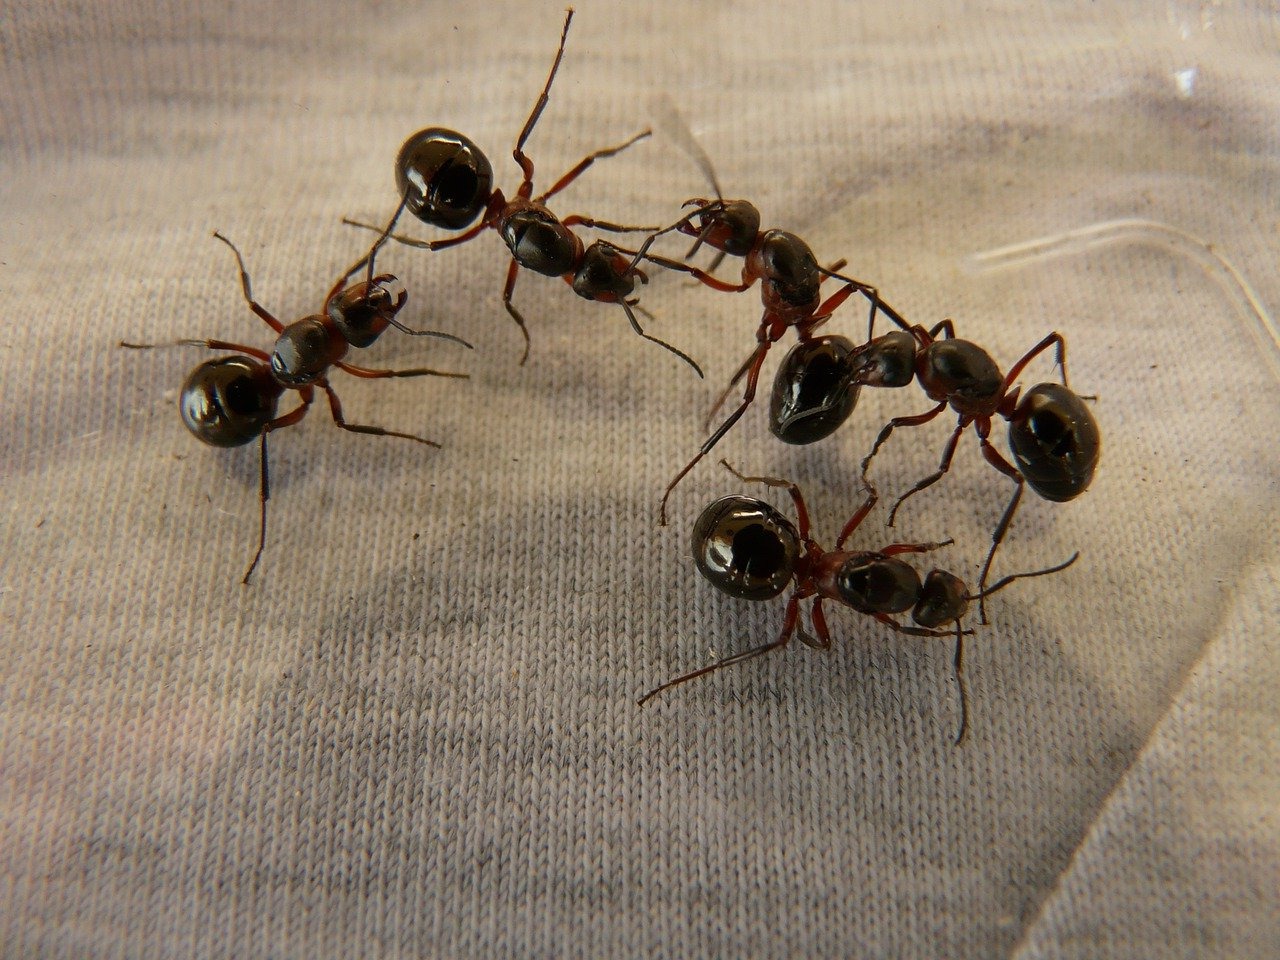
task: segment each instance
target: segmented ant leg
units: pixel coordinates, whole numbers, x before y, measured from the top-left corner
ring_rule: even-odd
[[[709,429],[712,421],[736,386],[747,373],[755,359],[757,351],[753,350],[733,376],[728,384],[718,397],[703,419],[702,426],[704,430]]]
[[[876,489],[867,483],[867,497],[863,504],[859,507],[842,528],[835,543],[835,550],[841,550],[848,538],[858,526],[862,523],[878,501],[878,493]]]
[[[401,199],[387,225],[379,231],[379,235],[367,253],[352,265],[338,278],[325,299],[326,306],[345,288],[350,278],[364,266],[366,269],[366,283],[372,283],[374,275],[374,268],[376,257],[381,248],[391,236],[392,232],[408,201],[407,192]]]
[[[637,256],[636,260],[643,259],[668,269],[687,273],[705,285],[722,292],[742,292],[749,289],[753,281],[745,281],[735,284],[721,280],[702,270],[685,263],[657,255],[645,253],[642,257]]]
[[[996,552],[1005,535],[1019,504],[1025,484],[1025,480],[1019,471],[1002,456],[989,442],[986,432],[980,429],[979,433],[982,453],[984,457],[991,465],[1014,481],[1016,485],[1012,496],[999,522],[992,535],[992,542],[978,581],[980,619],[983,624],[988,623],[985,608],[985,584]]]
[[[621,233],[640,232],[651,232],[657,228],[650,226],[625,226],[577,214],[564,217],[561,222],[565,227],[581,226],[611,232]],[[619,251],[627,254],[631,251]]]
[[[530,350],[530,338],[525,321],[521,313],[517,310],[512,302],[512,297],[520,267],[518,261],[513,258],[510,264],[502,298],[504,306],[509,314],[519,327],[524,340],[524,349],[518,364],[522,366],[526,363]]]
[[[955,334],[953,322],[949,317],[941,321],[928,331],[928,336],[930,340],[937,340],[939,334],[943,334],[943,339],[955,339]]]
[[[403,245],[418,249],[433,251],[455,246],[473,239],[491,226],[491,221],[487,212],[484,217],[475,225],[459,235],[432,241],[424,240],[397,233],[390,233],[387,238]],[[384,228],[348,217],[344,217],[341,222],[345,225],[380,233]]]
[[[902,504],[910,497],[937,482],[949,469],[960,437],[970,422],[967,417],[961,417],[960,421],[947,442],[937,471],[918,482],[909,490],[898,498],[891,510],[887,523],[891,528],[894,524],[897,513]]]
[[[1052,332],[1029,351],[1018,361],[1012,366],[1006,375],[1002,390],[1007,391],[1021,373],[1024,368],[1032,359],[1052,345],[1056,345],[1055,358],[1062,375],[1062,382],[1064,387],[1069,387],[1067,376],[1065,353],[1065,342],[1062,336],[1056,332]]]
[[[258,348],[226,341],[209,339],[183,339],[174,342],[162,344],[140,344],[121,340],[118,345],[123,348],[140,350],[147,349],[159,349],[183,346],[198,346],[215,350],[242,353],[270,363],[271,358],[270,354]]]
[[[664,527],[667,523],[666,505],[671,493],[678,484],[693,468],[723,437],[741,417],[754,399],[761,367],[773,340],[762,339],[756,351],[747,379],[747,385],[741,404],[704,443],[697,454],[693,458],[671,481],[665,491],[660,504],[660,525]]]
[[[267,434],[271,432],[297,423],[305,417],[313,400],[313,390],[308,386],[299,390],[301,405],[292,411],[265,424],[260,437],[260,534],[258,547],[242,579],[242,585],[247,585],[264,551],[267,526],[267,503],[270,497]]]
[[[875,613],[871,616],[878,621],[902,634],[922,638],[951,637],[951,630],[937,630],[926,628],[909,626],[901,623],[888,614],[880,613]],[[964,631],[966,635],[972,634],[972,631]]]
[[[824,597],[816,597],[812,603],[810,611],[811,621],[816,637],[809,637],[800,630],[800,639],[816,649],[829,650],[833,644],[825,617],[824,611],[822,606]]]
[[[700,379],[704,377],[702,369],[691,357],[672,345],[661,339],[646,333],[641,327],[635,317],[633,307],[638,310],[644,310],[634,301],[621,299],[617,302],[622,306],[633,330],[641,337],[664,348],[687,363],[697,374]],[[652,319],[652,315],[645,311],[646,316]]]
[[[746,476],[741,473],[725,459],[720,460],[721,465],[743,483],[759,483],[773,487],[787,490],[791,497],[797,513],[798,531],[801,541],[810,542],[810,518],[803,495],[798,485],[791,481],[775,477],[761,476]]]
[[[967,735],[969,723],[969,712],[967,691],[963,674],[963,632],[958,620],[955,625],[954,674],[956,679],[960,706],[960,725],[954,744],[957,748],[963,743]]]
[[[613,156],[623,151],[636,143],[652,135],[652,129],[645,129],[624,142],[615,146],[596,150],[582,159],[569,171],[565,174],[548,190],[533,201],[541,204],[568,186],[597,160]]]
[[[440,443],[418,436],[386,429],[378,426],[351,424],[345,420],[339,398],[330,384],[324,380],[318,380],[317,385],[324,390],[328,398],[332,417],[335,425],[344,430],[368,435],[393,437],[416,441],[435,448],[441,448]]]
[[[862,481],[871,488],[867,475],[870,462],[876,455],[881,446],[886,442],[895,428],[900,427],[918,426],[929,422],[947,408],[947,402],[943,401],[929,411],[918,415],[894,418],[883,428],[869,453],[863,460],[861,464]]]
[[[517,140],[512,156],[522,169],[524,179],[519,190],[519,196],[529,198],[532,194],[532,183],[534,175],[533,161],[524,154],[523,148],[532,131],[549,100],[549,91],[562,60],[569,28],[574,12],[571,7],[567,11],[557,52],[543,89]]]
[[[651,690],[638,699],[637,704],[642,706],[659,693],[673,687],[729,666],[762,656],[787,644],[794,633],[797,625],[800,600],[810,595],[797,590],[788,601],[781,632],[776,640],[722,659],[704,667],[666,682]]]
[[[272,328],[275,332],[279,333],[283,331],[284,325],[254,299],[252,294],[251,283],[242,255],[236,246],[227,238],[218,231],[214,231],[212,236],[227,245],[233,253],[238,265],[241,281],[243,295],[251,310]]]
[[[910,543],[896,543],[883,547],[879,552],[885,556],[893,556],[904,553],[922,553],[934,551],[954,544],[954,540],[950,537],[942,541],[936,542]]]
[[[469,374],[463,373],[439,371],[431,368],[417,368],[401,370],[391,370],[361,367],[338,360],[334,365],[345,372],[356,377],[371,379],[392,378],[404,378],[422,376],[436,376],[461,379],[469,379]]]

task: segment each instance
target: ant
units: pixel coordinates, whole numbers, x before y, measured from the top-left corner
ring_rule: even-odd
[[[545,203],[572,183],[597,160],[613,156],[651,135],[647,128],[619,145],[590,152],[541,195],[533,196],[534,163],[522,149],[549,100],[549,92],[563,56],[573,10],[567,10],[558,50],[542,91],[517,140],[513,155],[524,176],[513,199],[508,200],[500,189],[494,189],[491,163],[473,141],[456,131],[434,127],[415,132],[401,147],[396,162],[396,182],[403,201],[385,232],[390,233],[403,208],[427,224],[449,230],[463,229],[480,217],[480,221],[457,236],[431,241],[391,234],[398,243],[434,251],[465,243],[490,228],[498,232],[512,254],[502,297],[504,307],[520,329],[525,345],[519,364],[526,363],[531,343],[525,319],[511,300],[521,267],[546,276],[563,278],[582,299],[620,304],[635,334],[668,350],[703,376],[700,365],[673,345],[645,332],[636,318],[636,309],[651,317],[632,296],[637,278],[644,284],[648,278],[622,249],[600,239],[587,246],[571,228],[580,226],[614,232],[643,232],[653,227],[628,227],[579,215],[557,218]],[[348,225],[374,230],[375,226],[345,218]]]
[[[234,447],[260,440],[260,523],[258,547],[241,581],[247,586],[265,548],[267,504],[270,495],[267,434],[301,422],[311,407],[316,387],[326,394],[334,425],[351,432],[403,438],[439,448],[438,442],[414,435],[346,421],[338,396],[326,376],[331,366],[357,377],[375,379],[432,375],[465,379],[469,375],[422,368],[403,370],[370,369],[342,361],[350,347],[369,347],[389,325],[409,334],[444,338],[471,347],[465,340],[442,332],[412,330],[396,318],[408,298],[405,288],[393,274],[373,274],[375,255],[387,237],[380,237],[368,254],[341,275],[325,298],[323,311],[284,325],[253,298],[250,279],[240,250],[216,230],[212,236],[228,246],[237,260],[243,295],[251,310],[279,335],[271,353],[246,345],[214,339],[186,339],[173,343],[236,353],[208,360],[196,367],[185,380],[178,399],[183,422],[197,439],[216,447]],[[287,389],[299,393],[300,406],[277,417],[277,404]],[[153,345],[121,342],[122,347],[147,350]],[[364,281],[348,282],[363,267],[367,267]]]
[[[927,424],[950,406],[958,415],[958,423],[945,446],[939,467],[900,497],[889,514],[888,525],[892,527],[903,501],[938,481],[949,469],[961,434],[973,424],[985,460],[1015,483],[1015,490],[995,530],[979,582],[980,598],[995,555],[1013,518],[1026,484],[1044,499],[1062,503],[1080,496],[1090,484],[1100,456],[1100,428],[1081,397],[1067,387],[1064,338],[1054,331],[1028,351],[1002,376],[996,363],[981,346],[955,337],[952,321],[944,320],[930,330],[905,324],[894,313],[884,311],[903,328],[873,339],[857,347],[843,337],[817,338],[796,346],[784,361],[775,382],[771,412],[771,431],[791,443],[806,443],[827,436],[851,413],[860,386],[904,387],[916,379],[936,406],[922,414],[894,418],[883,428],[861,466],[862,481],[869,486],[868,471],[872,459],[896,428]],[[1028,363],[1053,346],[1063,383],[1040,383],[1023,394],[1014,384]],[[1008,441],[1017,464],[1016,468],[988,442],[993,416],[1008,421]],[[980,604],[982,619],[986,623],[985,604]]]
[[[810,535],[809,515],[802,493],[795,483],[777,478],[744,476],[722,459],[721,464],[740,480],[786,489],[794,502],[797,518],[796,526],[770,503],[740,495],[721,498],[706,507],[693,527],[693,549],[696,568],[717,588],[735,598],[762,601],[776,597],[793,584],[777,639],[725,658],[657,686],[637,700],[641,706],[662,691],[726,667],[759,657],[786,646],[795,634],[807,645],[824,651],[833,645],[822,604],[828,600],[857,610],[906,635],[931,638],[952,636],[953,631],[938,628],[954,624],[954,666],[962,714],[955,744],[962,744],[968,731],[969,711],[963,677],[963,637],[973,633],[960,625],[971,601],[991,595],[1016,580],[1059,572],[1073,565],[1079,553],[1055,566],[1005,577],[989,588],[971,594],[958,576],[935,568],[922,581],[915,569],[898,557],[902,554],[929,552],[951,544],[951,539],[936,543],[895,543],[874,551],[845,551],[844,543],[872,510],[879,496],[869,485],[867,499],[844,525],[831,552],[825,551]],[[816,638],[799,626],[799,603],[811,597],[810,618]],[[893,617],[909,611],[916,626],[907,626]]]
[[[740,404],[702,445],[699,451],[668,484],[660,504],[659,525],[667,524],[667,502],[674,488],[741,418],[754,399],[761,369],[771,347],[793,326],[802,344],[810,340],[814,332],[853,292],[860,292],[870,301],[871,325],[878,310],[905,323],[893,308],[883,302],[874,286],[837,273],[847,263],[842,259],[828,268],[821,267],[808,244],[795,234],[779,229],[762,230],[759,210],[747,200],[724,200],[710,159],[690,136],[685,147],[705,172],[716,194],[716,199],[692,198],[683,205],[694,208],[674,223],[650,235],[634,254],[633,266],[642,260],[689,274],[704,285],[723,292],[745,292],[759,279],[764,312],[756,333],[757,346],[738,369],[707,415],[708,424],[741,379],[747,380]],[[685,259],[693,256],[704,242],[719,252],[708,270],[648,252],[659,237],[676,231],[696,238]],[[712,272],[726,254],[743,258],[741,281],[736,284],[716,277]],[[844,286],[823,301],[820,286],[826,278],[838,279]]]

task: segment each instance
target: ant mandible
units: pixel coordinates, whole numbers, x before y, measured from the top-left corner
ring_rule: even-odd
[[[637,700],[641,706],[662,691],[726,667],[759,657],[786,646],[795,634],[808,646],[826,650],[833,645],[822,604],[828,600],[864,613],[899,632],[915,637],[955,637],[954,665],[962,717],[955,742],[959,745],[967,735],[969,712],[963,678],[963,638],[973,632],[960,626],[970,602],[993,594],[1018,579],[1041,576],[1064,570],[1076,561],[1078,553],[1056,566],[1005,577],[990,588],[971,594],[959,576],[935,568],[922,581],[915,569],[898,557],[902,554],[930,552],[952,543],[950,539],[936,543],[895,543],[874,551],[847,551],[843,545],[877,503],[877,492],[868,486],[868,497],[843,527],[832,551],[825,551],[810,535],[809,514],[802,494],[796,483],[772,477],[746,477],[723,460],[722,465],[741,480],[787,489],[796,508],[796,525],[765,501],[740,495],[721,498],[706,507],[693,528],[693,551],[696,568],[717,588],[735,598],[762,601],[776,597],[793,584],[777,639],[728,657],[659,685]],[[815,636],[810,636],[799,624],[799,602],[812,598],[810,617]],[[916,627],[905,625],[893,617],[910,611]],[[951,624],[955,631],[936,629]]]
[[[526,321],[511,299],[521,267],[546,276],[563,278],[582,299],[620,304],[635,334],[670,351],[703,376],[700,366],[684,352],[643,330],[637,319],[638,301],[631,297],[637,280],[648,281],[629,256],[614,245],[599,239],[588,245],[570,228],[580,226],[614,232],[643,232],[654,228],[624,226],[579,215],[558,218],[545,206],[547,201],[572,183],[597,160],[613,156],[652,134],[647,129],[618,145],[589,153],[541,195],[533,196],[534,163],[522,149],[549,100],[549,91],[562,60],[573,10],[567,10],[558,50],[542,91],[517,140],[513,155],[524,176],[513,199],[507,200],[501,189],[494,189],[491,163],[473,141],[457,131],[434,127],[417,132],[404,142],[396,161],[396,182],[402,201],[385,232],[391,232],[403,208],[428,225],[451,230],[463,229],[483,214],[478,223],[454,237],[431,241],[391,234],[398,243],[434,251],[465,243],[491,228],[499,233],[512,255],[501,300],[525,340],[520,365],[528,359],[530,342]],[[343,223],[372,230],[377,227],[346,218]]]
[[[757,346],[738,369],[707,415],[708,423],[743,377],[747,382],[739,405],[702,445],[699,451],[668,484],[660,503],[659,523],[667,523],[667,502],[674,488],[741,418],[754,399],[761,369],[771,346],[793,327],[800,341],[805,343],[848,297],[859,291],[870,301],[870,324],[879,310],[901,319],[893,308],[883,302],[874,286],[837,273],[846,264],[842,259],[828,268],[821,267],[808,244],[793,233],[777,229],[762,230],[759,210],[747,200],[724,200],[715,173],[704,151],[690,138],[690,153],[698,161],[716,193],[716,199],[693,198],[683,205],[694,208],[674,223],[650,235],[634,254],[633,265],[643,260],[689,274],[704,285],[723,292],[745,292],[759,279],[764,311],[756,333]],[[714,270],[725,254],[744,258],[740,283],[731,283],[692,265],[648,252],[659,237],[676,231],[696,238],[686,260],[704,243],[719,251],[710,269]],[[830,276],[844,285],[824,301],[821,297],[821,283]]]
[[[249,346],[216,339],[184,339],[175,343],[236,353],[203,362],[188,375],[178,398],[183,422],[196,438],[212,446],[233,447],[260,440],[260,523],[258,547],[241,581],[247,586],[265,548],[269,478],[267,434],[301,422],[311,407],[316,387],[326,394],[334,425],[351,432],[408,439],[438,448],[441,444],[419,436],[346,421],[338,396],[325,375],[331,366],[357,377],[375,379],[429,375],[465,379],[468,375],[421,368],[402,370],[370,369],[342,361],[350,347],[369,347],[389,325],[409,334],[449,339],[471,348],[468,342],[447,333],[409,328],[396,318],[406,301],[408,292],[393,274],[373,274],[376,253],[387,237],[381,236],[367,255],[341,275],[326,297],[323,311],[284,325],[254,299],[242,254],[231,241],[217,231],[212,235],[233,251],[239,269],[243,295],[251,310],[279,335],[271,353]],[[297,391],[301,405],[277,417],[278,402],[287,389]],[[351,285],[348,280],[362,267],[367,267],[365,279]],[[153,345],[122,342],[121,347],[146,350]]]
[[[978,585],[980,599],[993,561],[1021,500],[1024,484],[1045,499],[1062,503],[1081,495],[1091,483],[1100,455],[1100,431],[1084,400],[1067,386],[1064,337],[1053,331],[1026,353],[1002,376],[996,363],[981,346],[955,337],[952,321],[944,320],[928,331],[923,326],[908,326],[892,313],[885,311],[901,328],[856,347],[843,338],[826,338],[796,347],[780,367],[771,409],[771,430],[791,443],[805,443],[829,434],[849,414],[860,386],[904,387],[916,379],[936,406],[922,414],[894,418],[883,428],[861,466],[862,481],[869,485],[868,470],[872,459],[896,428],[927,424],[950,406],[958,415],[958,423],[947,442],[937,470],[914,485],[895,502],[887,523],[893,527],[899,507],[911,496],[934,484],[949,470],[960,437],[971,424],[976,431],[984,460],[1015,482],[1014,492],[994,532]],[[1053,346],[1063,383],[1040,383],[1023,394],[1014,384],[1028,363]],[[1018,466],[1011,464],[989,441],[993,416],[1008,421],[1008,442]],[[986,622],[985,604],[980,602],[981,617]]]

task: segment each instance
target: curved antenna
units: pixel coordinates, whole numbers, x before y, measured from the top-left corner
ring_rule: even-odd
[[[1065,561],[1056,565],[1038,570],[1020,573],[1004,577],[991,586],[975,594],[965,595],[968,601],[986,598],[1013,582],[1020,579],[1043,576],[1059,572],[1066,569],[1076,562],[1080,555],[1078,551]]]
[[[1082,253],[1116,244],[1135,243],[1152,245],[1187,258],[1201,267],[1227,294],[1262,346],[1273,375],[1280,381],[1280,334],[1275,321],[1246,277],[1219,250],[1216,245],[1178,227],[1159,221],[1137,218],[1118,218],[972,254],[961,259],[961,267],[969,272],[979,274],[1020,267],[1034,262]]]
[[[715,192],[717,203],[723,204],[723,192],[708,154],[695,137],[669,94],[664,92],[653,98],[650,111],[654,114],[655,126],[667,134],[676,147],[694,162],[705,176]],[[710,227],[709,223],[697,237],[684,259],[688,260],[694,256],[704,241]],[[709,271],[713,273],[725,255],[720,251]]]

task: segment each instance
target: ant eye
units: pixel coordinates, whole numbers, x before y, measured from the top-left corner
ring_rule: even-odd
[[[406,209],[425,223],[447,229],[460,229],[470,224],[484,211],[492,192],[492,168],[487,158],[473,142],[459,133],[441,128],[428,128],[413,135],[402,146],[396,161],[396,176],[398,191],[407,198]]]

